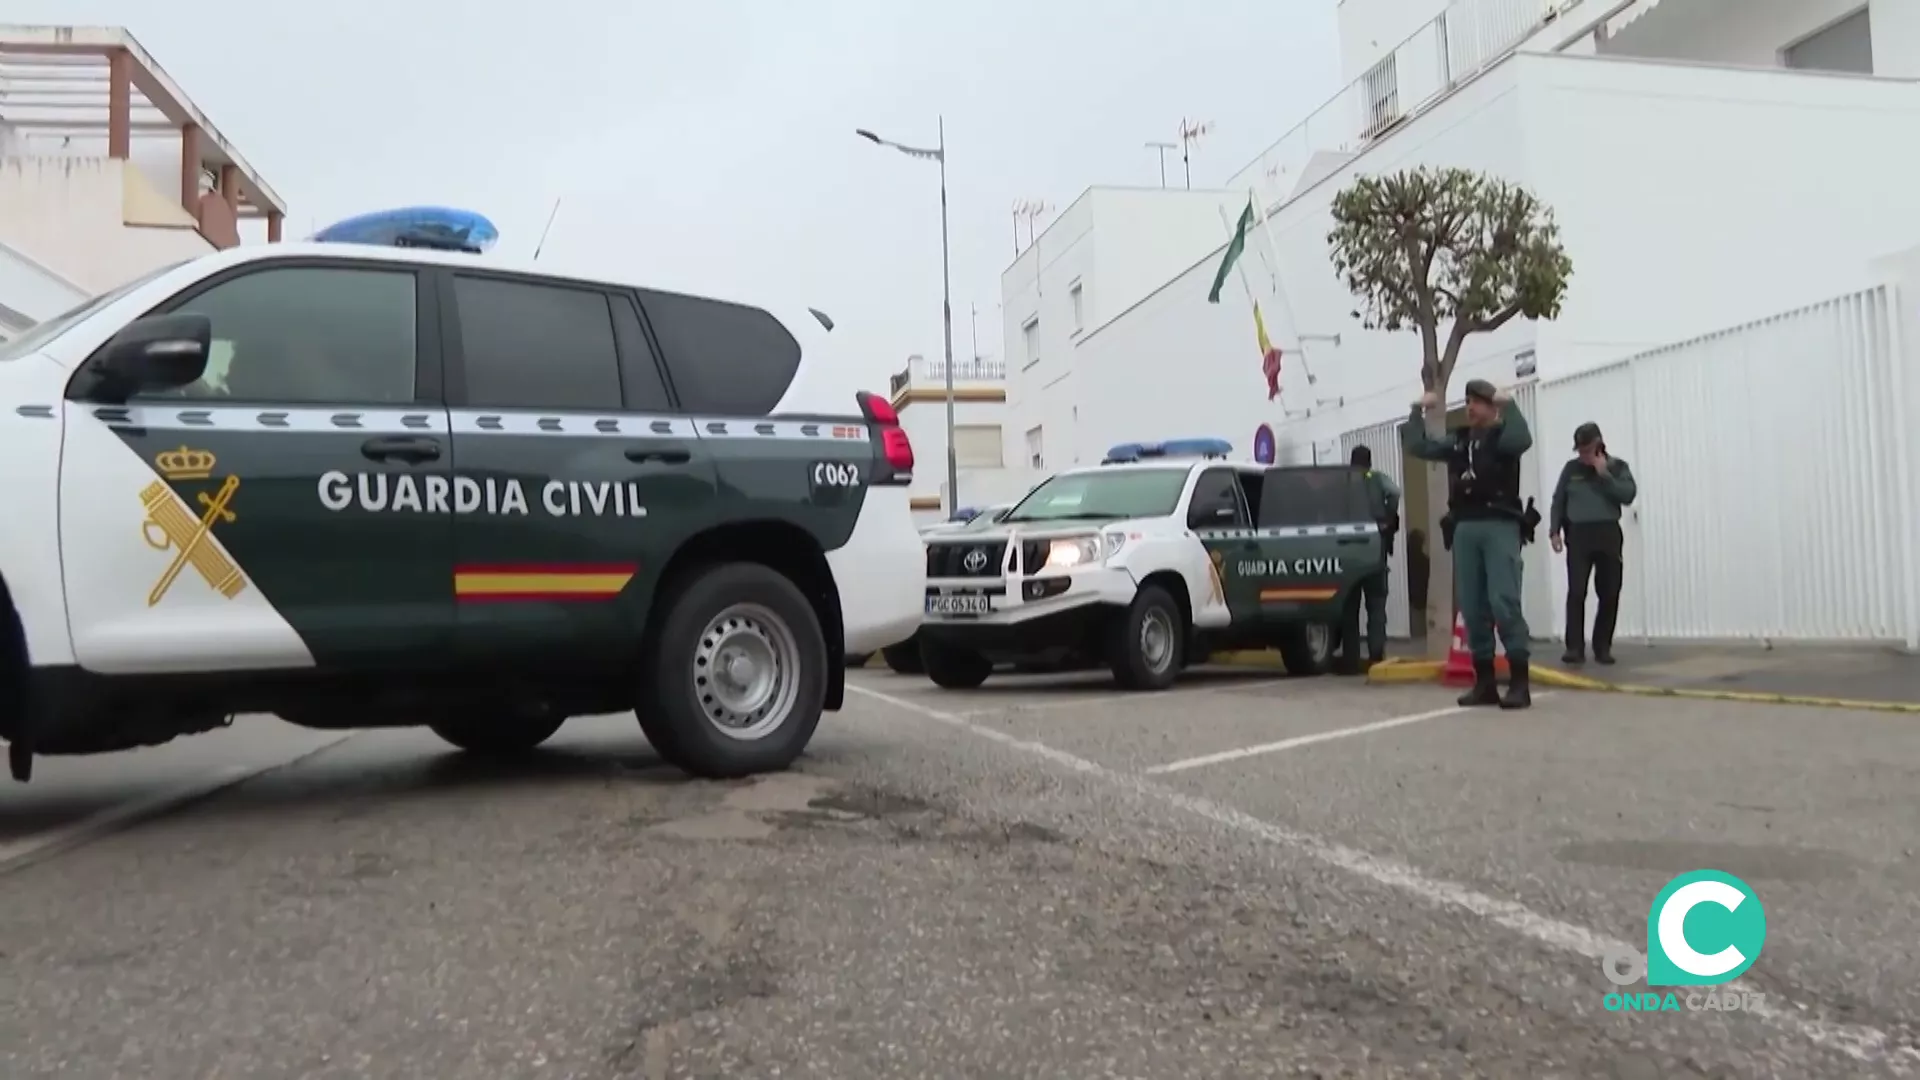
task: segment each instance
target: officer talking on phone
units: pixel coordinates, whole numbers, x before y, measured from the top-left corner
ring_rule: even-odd
[[[1438,438],[1427,436],[1422,412],[1440,406],[1439,396],[1430,391],[1415,403],[1402,435],[1406,451],[1419,459],[1446,464],[1449,477],[1449,515],[1453,521],[1452,547],[1457,603],[1467,632],[1475,679],[1472,689],[1458,699],[1462,706],[1496,705],[1510,710],[1530,707],[1529,636],[1521,601],[1522,547],[1528,513],[1520,498],[1521,459],[1533,443],[1529,425],[1510,395],[1482,379],[1472,379],[1465,386],[1467,423]],[[1511,679],[1504,699],[1496,682],[1496,628],[1510,665]]]
[[[1623,532],[1620,524],[1623,510],[1637,497],[1637,484],[1625,459],[1610,456],[1598,425],[1589,421],[1577,427],[1574,437],[1575,458],[1566,462],[1554,489],[1550,511],[1551,542],[1554,552],[1567,552],[1566,647],[1562,661],[1573,665],[1585,662],[1585,604],[1590,577],[1596,594],[1597,608],[1592,635],[1593,658],[1600,664],[1615,663],[1611,650],[1623,580]]]

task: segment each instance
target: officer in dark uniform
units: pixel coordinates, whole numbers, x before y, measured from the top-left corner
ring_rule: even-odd
[[[1370,447],[1359,444],[1350,453],[1350,465],[1364,471],[1369,511],[1380,528],[1385,554],[1391,556],[1400,526],[1399,505],[1403,494],[1390,476],[1374,469]],[[1383,660],[1385,650],[1389,571],[1384,569],[1360,583],[1367,621],[1366,642],[1366,667]],[[1357,643],[1346,643],[1343,648],[1351,650],[1357,648]]]
[[[1431,391],[1415,404],[1402,434],[1406,452],[1420,459],[1447,464],[1449,476],[1449,515],[1453,522],[1452,548],[1457,602],[1466,628],[1475,677],[1473,688],[1458,699],[1462,706],[1495,705],[1514,710],[1530,706],[1529,637],[1521,600],[1523,534],[1528,514],[1520,498],[1521,460],[1533,441],[1525,418],[1510,396],[1483,379],[1473,379],[1465,387],[1468,423],[1437,439],[1426,435],[1423,411],[1440,403]],[[1496,627],[1512,673],[1506,696],[1501,698],[1496,679]]]
[[[1575,458],[1565,464],[1554,491],[1550,511],[1552,550],[1567,553],[1566,646],[1563,663],[1584,663],[1586,595],[1591,577],[1598,605],[1591,640],[1594,659],[1603,665],[1615,662],[1611,650],[1623,580],[1623,532],[1620,524],[1623,508],[1632,504],[1637,495],[1637,484],[1626,460],[1609,455],[1598,424],[1588,422],[1577,427],[1574,437]]]

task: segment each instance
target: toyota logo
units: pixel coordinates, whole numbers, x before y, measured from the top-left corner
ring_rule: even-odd
[[[978,573],[986,568],[988,561],[988,556],[983,549],[976,548],[969,551],[964,557],[962,563],[964,569],[971,573]]]

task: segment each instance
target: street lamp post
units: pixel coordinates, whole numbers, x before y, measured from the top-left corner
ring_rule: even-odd
[[[945,372],[948,513],[951,517],[959,505],[957,483],[957,456],[954,442],[955,424],[954,370],[946,161],[944,138],[944,116],[938,119],[938,141],[935,149],[918,148],[884,139],[866,129],[857,129],[855,134],[880,146],[891,148],[912,157],[935,160],[939,166],[943,291],[943,321]]]

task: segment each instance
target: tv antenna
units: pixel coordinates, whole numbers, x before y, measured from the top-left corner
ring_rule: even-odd
[[[1043,200],[1019,199],[1012,204],[1012,216],[1014,224],[1014,241],[1016,258],[1020,252],[1019,224],[1023,219],[1027,225],[1027,243],[1030,248],[1036,236],[1035,225],[1037,218],[1051,211],[1053,207]]]
[[[1187,189],[1191,189],[1190,151],[1192,146],[1213,129],[1213,121],[1195,121],[1184,119],[1180,122],[1179,131],[1183,166],[1185,170],[1185,182]]]

